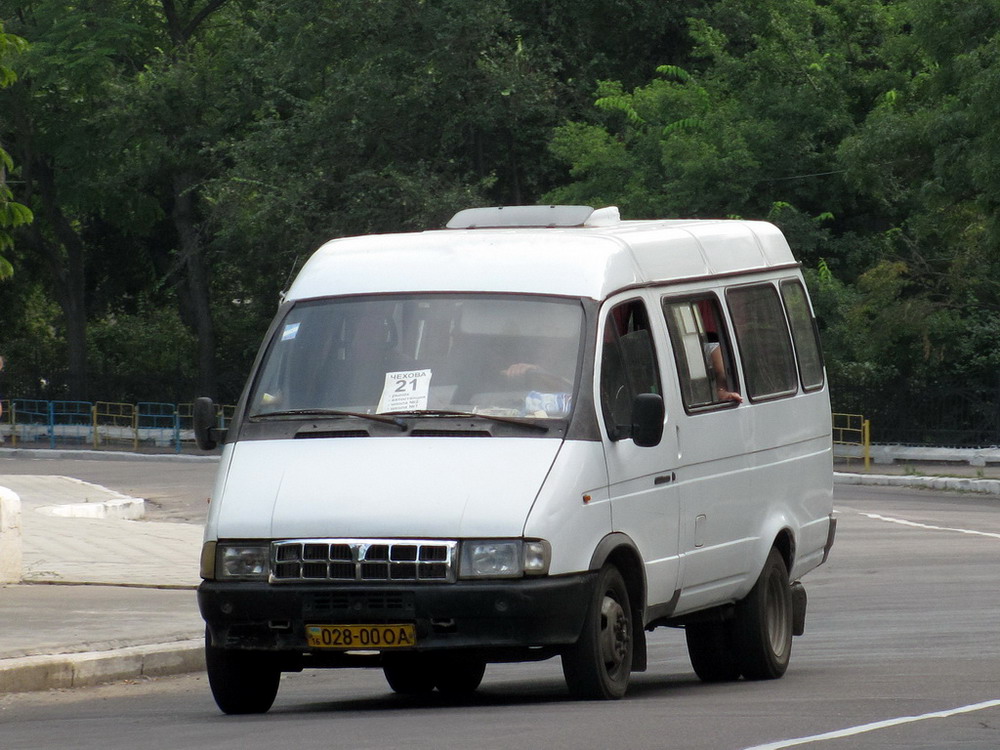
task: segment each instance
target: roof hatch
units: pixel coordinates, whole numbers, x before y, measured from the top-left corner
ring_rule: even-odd
[[[618,223],[620,219],[617,207],[609,207],[596,210],[589,206],[561,205],[533,205],[529,206],[508,206],[473,208],[458,211],[445,226],[450,229],[505,228],[543,227],[548,228],[559,228],[593,226],[605,226]]]

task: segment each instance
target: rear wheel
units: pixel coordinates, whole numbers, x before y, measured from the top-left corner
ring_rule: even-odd
[[[409,695],[421,695],[431,693],[435,686],[433,673],[427,655],[418,653],[395,653],[382,655],[382,663],[384,675],[391,689],[398,694]]]
[[[721,682],[739,680],[741,667],[736,645],[736,639],[732,620],[715,622],[693,623],[685,626],[685,633],[690,661],[698,677],[705,682]]]
[[[269,652],[222,649],[212,646],[210,637],[206,632],[206,665],[210,687],[218,707],[226,714],[254,714],[267,712],[273,704],[280,683],[280,671],[277,654]]]
[[[471,694],[478,688],[484,675],[486,664],[483,659],[469,655],[464,655],[460,652],[441,654],[434,661],[434,678],[436,686],[442,694],[452,697],[459,697]]]
[[[757,581],[747,596],[737,604],[735,630],[741,672],[747,680],[779,679],[786,671],[790,657],[793,627],[791,590],[785,561],[777,549],[772,549]]]
[[[563,672],[570,692],[576,697],[592,699],[617,699],[623,697],[628,687],[634,651],[632,615],[628,592],[624,580],[616,567],[608,565],[600,571],[592,600],[587,613],[582,633],[576,644],[563,651],[562,658]]]

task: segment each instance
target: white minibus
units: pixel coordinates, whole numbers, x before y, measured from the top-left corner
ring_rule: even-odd
[[[817,330],[800,269],[779,229],[768,223],[732,220],[621,220],[615,207],[520,206],[461,210],[442,230],[336,239],[315,251],[285,294],[230,423],[220,430],[209,398],[196,402],[196,432],[201,448],[222,447],[205,533],[198,600],[206,627],[206,659],[212,693],[224,713],[265,713],[274,702],[282,672],[355,666],[380,668],[395,693],[463,695],[478,689],[488,663],[560,658],[569,692],[582,698],[611,699],[625,695],[632,672],[646,670],[646,632],[662,626],[682,629],[694,672],[705,681],[777,679],[788,665],[793,635],[803,633],[807,601],[800,578],[826,560],[833,543],[831,413]]]

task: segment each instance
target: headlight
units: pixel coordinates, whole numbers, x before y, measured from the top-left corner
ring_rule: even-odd
[[[462,542],[460,574],[461,578],[513,578],[525,575],[545,575],[549,569],[550,547],[548,543],[542,540],[516,540],[490,539],[488,540],[467,540]]]
[[[267,580],[269,573],[269,559],[270,545],[266,543],[243,543],[217,542],[215,553],[215,572],[217,580]]]

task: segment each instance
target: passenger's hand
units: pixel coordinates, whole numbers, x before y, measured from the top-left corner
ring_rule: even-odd
[[[739,393],[730,391],[720,387],[717,391],[718,399],[720,401],[730,401],[738,403],[742,403],[743,399]]]
[[[505,370],[503,372],[506,377],[512,379],[519,378],[523,378],[529,373],[539,372],[540,368],[536,365],[528,363],[517,363],[510,366]]]

